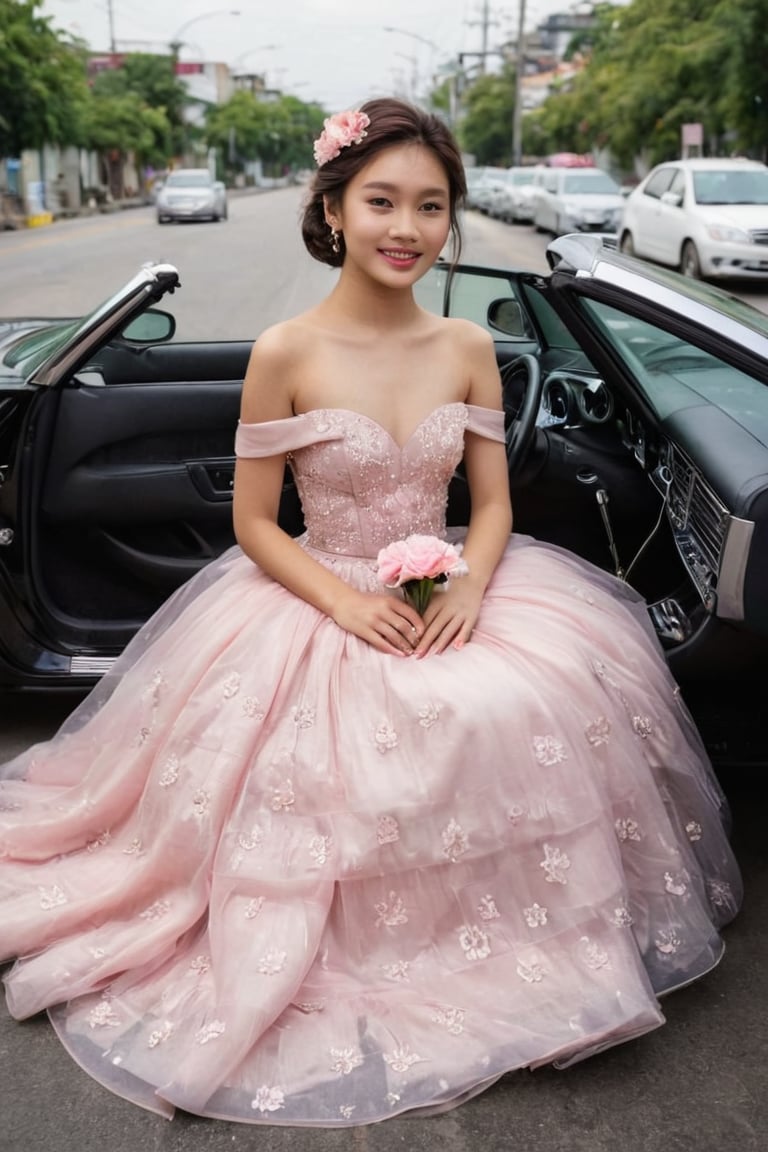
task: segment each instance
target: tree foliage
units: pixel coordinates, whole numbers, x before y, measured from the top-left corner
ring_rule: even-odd
[[[523,116],[524,152],[540,154],[555,151],[609,151],[616,164],[630,171],[639,159],[645,166],[680,155],[682,124],[702,123],[706,154],[743,152],[765,160],[768,143],[768,15],[766,0],[633,0],[627,5],[597,4],[594,25],[571,40],[567,54],[571,59],[582,53],[587,63],[575,77],[564,81],[535,112]],[[468,89],[464,102],[466,130],[483,142],[503,140],[510,111],[487,97],[488,76]],[[497,162],[503,150],[483,146],[483,163]]]
[[[80,141],[83,105],[88,95],[85,74],[85,46],[80,41],[60,35],[52,29],[50,19],[39,14],[43,0],[0,0],[0,156],[18,156],[25,148],[41,148],[45,143],[75,144]]]
[[[507,166],[512,163],[512,147],[515,74],[513,69],[507,65],[500,74],[486,74],[475,81],[464,95],[464,111],[458,131],[460,143],[464,151],[474,155],[477,165]]]
[[[139,164],[157,164],[162,166],[168,159],[167,141],[169,129],[168,121],[162,109],[150,109],[135,92],[123,95],[101,96],[92,100],[86,111],[85,124],[89,147],[99,152],[134,153]]]
[[[715,18],[727,26],[729,48],[722,70],[722,91],[718,103],[723,120],[734,127],[733,145],[735,150],[742,150],[765,160],[768,153],[768,44],[768,8],[765,0],[721,0],[716,9]]]
[[[209,111],[207,119],[207,143],[220,149],[229,167],[242,170],[246,162],[261,161],[268,171],[307,167],[313,163],[312,149],[313,141],[321,131],[325,112],[317,105],[303,103],[294,96],[287,95],[266,103],[248,90],[238,90],[226,104],[213,106]]]
[[[183,138],[183,122],[182,111],[185,100],[185,87],[173,73],[171,58],[140,53],[126,55],[120,68],[103,71],[95,77],[92,87],[92,99],[88,117],[89,145],[97,149],[112,148],[125,152],[135,150],[140,163],[162,167],[181,150]],[[124,113],[132,109],[134,124]],[[108,140],[111,125],[113,138]]]

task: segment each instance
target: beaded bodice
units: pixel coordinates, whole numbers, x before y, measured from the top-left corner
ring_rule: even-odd
[[[239,456],[269,455],[283,448],[287,453],[303,507],[308,545],[320,551],[346,556],[375,557],[379,549],[414,532],[444,536],[448,483],[463,454],[465,429],[503,441],[503,414],[457,402],[439,406],[420,422],[402,446],[395,442],[387,430],[371,418],[342,408],[320,409],[270,424],[239,426],[236,450]]]

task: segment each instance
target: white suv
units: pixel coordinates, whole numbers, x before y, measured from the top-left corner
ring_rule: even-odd
[[[628,196],[620,229],[619,247],[624,252],[680,269],[685,275],[708,279],[765,278],[768,274],[768,166],[756,161],[736,158],[696,158],[664,163],[654,168]]]

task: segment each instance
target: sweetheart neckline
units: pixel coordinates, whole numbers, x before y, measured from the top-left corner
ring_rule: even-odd
[[[372,416],[341,406],[316,408],[295,414],[294,418],[298,419],[315,415],[322,413],[339,412],[348,414],[372,424],[382,432],[399,451],[404,451],[420,430],[435,414],[448,408],[457,407],[467,408],[470,406],[464,401],[452,401],[438,405],[417,422],[412,431],[401,444],[387,428]]]

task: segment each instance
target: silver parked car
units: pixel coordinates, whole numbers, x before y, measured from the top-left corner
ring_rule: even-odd
[[[716,279],[746,278],[765,279],[768,275],[768,166],[760,162],[731,157],[725,158],[692,158],[663,163],[654,168],[628,197],[620,230],[621,251],[674,267],[695,278]]]
[[[536,168],[532,166],[512,166],[497,178],[490,214],[510,223],[529,223],[534,220],[535,190],[534,179]]]
[[[156,199],[157,222],[163,224],[173,220],[206,219],[215,221],[228,219],[228,208],[226,188],[223,182],[215,180],[207,168],[181,168],[170,171]]]
[[[587,168],[548,167],[543,170],[539,169],[533,222],[537,230],[549,232],[557,236],[572,232],[589,232],[612,233],[617,231],[625,203],[619,186],[609,173],[597,167]]]

